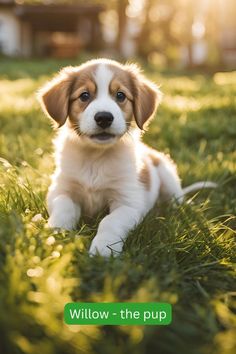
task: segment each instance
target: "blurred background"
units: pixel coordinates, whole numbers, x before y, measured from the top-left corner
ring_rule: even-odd
[[[161,69],[170,66],[174,68],[189,68],[200,67],[218,69],[231,69],[236,67],[236,0],[109,0],[15,0],[0,0],[0,52],[3,56],[20,57],[27,57],[77,58],[85,52],[89,52],[104,56],[131,60],[136,58],[143,59],[149,64]]]

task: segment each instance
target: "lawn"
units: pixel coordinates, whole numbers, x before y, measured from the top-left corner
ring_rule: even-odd
[[[47,215],[45,197],[53,167],[52,150],[52,138],[54,134],[49,121],[42,113],[35,97],[35,91],[65,63],[56,61],[16,61],[1,59],[0,66],[0,353],[7,354],[73,354],[86,353],[108,354],[143,353],[176,354],[231,354],[236,353],[236,278],[235,270],[236,182],[236,72],[208,74],[200,73],[158,73],[152,68],[146,68],[147,75],[161,85],[165,96],[157,115],[144,139],[151,146],[171,154],[177,164],[184,186],[199,180],[211,180],[219,182],[218,190],[200,192],[187,198],[185,203],[178,207],[165,204],[156,206],[145,219],[128,237],[123,254],[117,258],[105,259],[99,257],[89,258],[87,251],[99,221],[99,217],[89,225],[81,223],[77,232],[53,231],[46,228]],[[173,323],[168,326],[68,326],[63,323],[63,307],[69,301],[111,302],[122,301],[146,302],[151,301],[170,302],[173,307]]]

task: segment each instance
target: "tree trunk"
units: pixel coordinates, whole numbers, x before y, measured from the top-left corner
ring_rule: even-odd
[[[122,42],[124,38],[126,27],[127,20],[126,17],[126,9],[128,4],[128,0],[119,0],[117,3],[118,24],[118,32],[116,42],[116,49],[118,52],[122,52]]]
[[[142,27],[136,41],[137,45],[137,53],[142,57],[146,58],[147,52],[147,45],[149,45],[150,27],[149,23],[148,14],[151,8],[152,4],[152,0],[146,0],[144,10],[143,8],[144,15],[144,19]]]
[[[193,68],[194,65],[193,60],[192,44],[190,41],[187,45],[188,57],[188,66],[189,68]]]

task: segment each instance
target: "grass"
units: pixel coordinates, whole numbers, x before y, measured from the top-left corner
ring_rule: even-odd
[[[35,90],[56,71],[67,63],[52,61],[13,61],[2,58],[0,66],[0,233],[0,352],[4,354],[68,354],[80,353],[117,354],[123,353],[198,354],[232,354],[236,352],[236,288],[235,265],[236,187],[236,101],[236,73],[217,73],[211,76],[198,73],[189,75],[179,74],[159,74],[147,68],[149,77],[161,84],[165,98],[144,140],[152,146],[170,154],[177,163],[184,186],[199,180],[209,179],[220,183],[218,190],[201,192],[192,197],[192,203],[185,203],[181,206],[157,205],[137,228],[128,237],[123,254],[115,259],[89,258],[87,250],[98,225],[99,218],[89,225],[82,224],[77,232],[54,232],[46,228],[47,213],[45,205],[45,196],[53,166],[51,140],[54,134],[48,121],[42,113],[35,98]],[[63,306],[70,301],[165,301],[173,304],[173,323],[168,327],[146,326],[66,326],[63,322]]]

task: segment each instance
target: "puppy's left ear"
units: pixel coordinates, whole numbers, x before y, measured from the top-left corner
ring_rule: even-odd
[[[134,116],[136,123],[140,129],[143,129],[144,124],[150,119],[151,119],[155,112],[162,98],[162,94],[158,87],[152,82],[145,78],[139,71],[138,67],[132,67],[132,72],[133,80],[135,88],[134,97]]]

